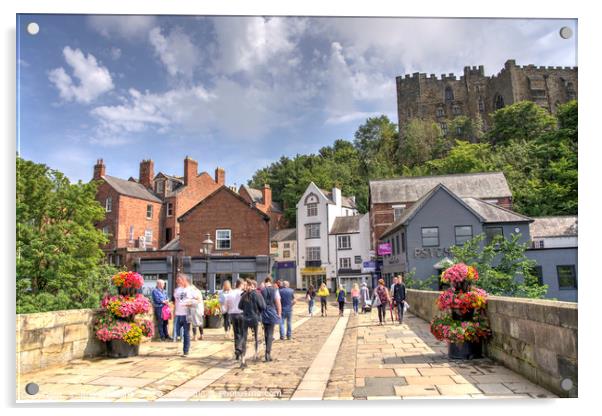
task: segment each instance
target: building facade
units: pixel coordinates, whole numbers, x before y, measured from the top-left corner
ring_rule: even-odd
[[[246,185],[242,185],[237,192],[246,200],[260,210],[270,216],[272,231],[276,231],[287,227],[287,221],[283,214],[283,210],[280,204],[272,200],[272,191],[269,185],[265,184],[261,190],[259,189],[252,188]]]
[[[512,209],[512,194],[503,172],[488,172],[484,173],[460,174],[419,177],[405,177],[382,180],[374,180],[369,182],[370,227],[372,248],[375,248],[384,231],[397,219],[417,201],[437,185],[442,184],[460,197],[473,197],[508,209]]]
[[[297,236],[295,228],[287,228],[272,233],[270,249],[270,255],[272,259],[272,278],[279,280],[287,280],[292,288],[297,288]]]
[[[453,74],[442,74],[439,78],[434,74],[416,73],[396,77],[399,128],[401,132],[404,125],[413,118],[430,119],[438,122],[443,132],[447,132],[449,120],[459,116],[466,116],[473,119],[480,117],[486,130],[491,122],[489,114],[502,107],[524,100],[532,101],[554,114],[558,105],[577,98],[578,82],[578,67],[549,67],[530,65],[520,66],[513,60],[507,60],[498,75],[486,76],[483,66],[464,67],[463,75],[458,78]]]

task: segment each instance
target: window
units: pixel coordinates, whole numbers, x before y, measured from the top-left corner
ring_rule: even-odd
[[[223,229],[219,230],[220,229],[216,230],[216,248],[217,250],[221,250],[230,249],[231,247],[231,230],[227,229]]]
[[[462,128],[461,126],[457,126],[456,129],[456,134],[458,135],[462,135]]]
[[[405,253],[406,250],[405,233],[402,233],[401,236],[401,247],[402,253]]]
[[[172,182],[171,180],[167,180],[165,183],[165,191],[167,192],[171,191],[172,187]]]
[[[396,254],[400,254],[401,250],[400,243],[400,236],[398,233],[395,237],[396,245]]]
[[[437,118],[438,117],[443,117],[445,115],[444,110],[442,107],[438,107],[436,111]]]
[[[485,244],[491,244],[496,236],[499,235],[503,236],[503,228],[501,227],[484,227],[484,229],[486,237]]]
[[[144,236],[145,246],[149,246],[152,245],[153,235],[153,230],[151,229],[146,229],[145,232]]]
[[[132,242],[134,241],[134,226],[132,225],[130,225],[129,230],[129,241]]]
[[[338,236],[338,249],[342,250],[346,250],[351,249],[350,238],[350,236],[348,235],[341,235],[343,236]]]
[[[164,193],[165,184],[166,183],[162,180],[156,182],[156,192],[160,194]]]
[[[319,238],[320,238],[320,225],[319,223],[315,223],[313,224],[307,224],[305,225],[306,231],[306,239]]]
[[[445,101],[452,101],[454,100],[454,96],[452,88],[449,85],[445,90]]]
[[[107,225],[105,225],[102,230],[102,231],[105,236],[108,236],[110,232],[110,227]]]
[[[439,227],[424,227],[421,229],[422,239],[422,247],[434,247],[439,246]]]
[[[472,225],[467,225],[469,226],[455,226],[455,244],[458,245],[462,245],[467,241],[471,240],[473,236]]]
[[[410,108],[408,108],[406,112],[407,118],[412,118],[412,109]]]
[[[307,205],[307,216],[309,217],[318,215],[318,204],[316,203],[311,203]]]
[[[340,258],[339,261],[340,269],[351,269],[351,258]]]
[[[394,221],[395,221],[402,216],[401,215],[405,209],[406,205],[394,205],[392,206],[393,210]]]
[[[167,203],[166,214],[168,216],[172,216],[173,214],[173,203],[169,202]]]
[[[440,126],[442,131],[444,135],[447,135],[448,133],[448,128],[446,123],[441,123]]]
[[[459,115],[461,114],[461,110],[459,106],[458,105],[454,105],[452,108],[452,111],[454,115]]]
[[[539,285],[543,285],[543,275],[542,266],[540,265],[536,265],[532,267],[530,271],[533,276],[537,277]]]
[[[357,264],[362,264],[362,260],[361,256],[355,256],[354,259],[354,263]]]
[[[478,105],[479,112],[484,112],[485,110],[484,106],[484,102],[481,96],[480,98],[479,96]]]
[[[498,94],[499,95],[496,95],[494,102],[494,107],[496,110],[499,109],[503,108],[505,106],[504,104],[504,100],[502,96]]]
[[[396,253],[396,240],[393,238],[391,241],[391,255],[395,255]]]
[[[290,247],[290,243],[283,243],[283,248],[285,249],[289,249]]]
[[[290,250],[284,250],[283,253],[283,258],[290,258]]]
[[[558,279],[559,289],[576,289],[577,287],[575,265],[558,265],[557,268]]]
[[[153,206],[150,204],[147,205],[146,218],[148,219],[152,219],[153,213]]]
[[[112,210],[112,198],[110,197],[108,197],[105,202],[105,208],[106,212],[111,212]]]
[[[309,261],[319,261],[321,258],[320,247],[307,247],[306,250],[306,259]]]

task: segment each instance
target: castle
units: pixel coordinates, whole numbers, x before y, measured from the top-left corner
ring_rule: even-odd
[[[431,119],[438,122],[444,134],[448,135],[448,121],[458,116],[466,116],[474,120],[480,114],[485,131],[491,124],[490,113],[505,106],[524,100],[532,101],[554,114],[558,105],[577,98],[577,84],[578,76],[577,67],[548,67],[531,65],[517,66],[515,60],[507,60],[502,70],[495,76],[485,76],[484,66],[464,67],[464,75],[458,79],[454,74],[442,75],[438,79],[435,74],[414,73],[396,77],[399,130],[412,118]]]

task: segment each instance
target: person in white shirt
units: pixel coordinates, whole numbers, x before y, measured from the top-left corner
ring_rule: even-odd
[[[238,307],[242,293],[245,289],[245,282],[240,279],[236,281],[235,287],[226,298],[225,302],[228,315],[233,329],[234,337],[235,359],[240,360],[243,350],[242,346],[243,332],[243,319],[242,310]]]
[[[176,279],[176,283],[177,287],[174,291],[175,313],[175,318],[174,322],[176,334],[179,334],[181,329],[183,330],[183,355],[186,356],[189,354],[190,342],[190,336],[189,307],[193,305],[195,296],[195,292],[191,289],[188,277],[185,274],[179,273]]]

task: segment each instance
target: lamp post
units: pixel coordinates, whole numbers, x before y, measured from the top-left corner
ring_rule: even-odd
[[[202,246],[203,246],[200,251],[205,254],[206,266],[206,275],[208,288],[206,289],[211,290],[212,288],[214,292],[215,290],[215,282],[213,282],[213,285],[210,285],[209,276],[209,263],[211,251],[214,243],[213,242],[210,238],[210,233],[206,233],[206,239],[202,242]]]

